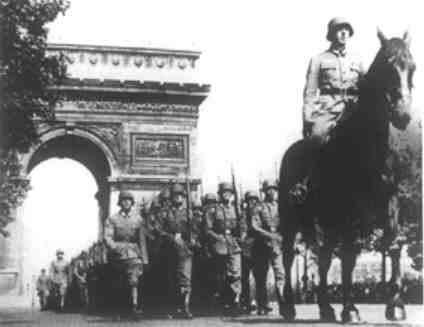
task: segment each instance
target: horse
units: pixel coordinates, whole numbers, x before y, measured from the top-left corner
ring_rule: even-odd
[[[281,222],[281,234],[283,238],[283,263],[285,271],[285,283],[282,302],[280,304],[280,315],[287,320],[295,319],[294,295],[291,284],[291,270],[294,259],[295,245],[300,231],[308,245],[312,244],[316,247],[319,260],[319,285],[317,290],[320,319],[326,321],[336,321],[335,312],[330,303],[327,288],[327,274],[336,248],[341,258],[343,303],[341,318],[343,322],[360,321],[360,316],[352,295],[352,273],[356,263],[356,259],[361,249],[361,240],[365,239],[375,227],[385,222],[379,221],[377,212],[384,204],[379,197],[385,160],[388,152],[389,127],[390,123],[397,129],[404,130],[410,121],[410,110],[412,98],[412,83],[415,66],[410,50],[410,34],[406,31],[402,38],[386,38],[379,29],[377,35],[380,42],[380,48],[375,57],[359,88],[358,106],[348,119],[340,122],[328,142],[319,148],[319,159],[314,164],[319,173],[318,183],[308,194],[306,201],[302,203],[295,202],[289,194],[296,183],[306,178],[310,172],[316,149],[311,140],[307,139],[300,140],[291,145],[285,153],[281,162],[279,178],[279,211]]]

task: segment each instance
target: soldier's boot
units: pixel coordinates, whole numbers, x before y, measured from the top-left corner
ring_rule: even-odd
[[[132,287],[131,292],[131,302],[132,306],[131,308],[131,312],[136,315],[142,315],[143,313],[142,307],[141,306],[139,302],[138,290],[137,287]]]
[[[309,177],[306,177],[294,185],[292,187],[289,191],[288,193],[291,203],[298,205],[304,204],[305,203],[309,193],[310,193]]]
[[[231,307],[231,315],[235,316],[240,315],[243,313],[243,312],[240,300],[240,294],[236,293],[234,296]]]
[[[190,300],[191,292],[187,292],[189,291],[182,293],[183,310],[182,313],[183,318],[188,319],[192,319],[193,317],[193,315],[190,310]]]
[[[283,310],[284,301],[283,292],[283,285],[280,285],[276,287],[276,292],[279,309],[279,313],[282,317],[284,315]]]
[[[307,160],[309,165],[305,176],[299,179],[299,181],[291,187],[288,193],[289,199],[293,204],[297,205],[301,205],[305,203],[316,190],[320,182],[320,165],[322,146],[319,142],[313,141],[309,143],[308,148],[309,155]]]

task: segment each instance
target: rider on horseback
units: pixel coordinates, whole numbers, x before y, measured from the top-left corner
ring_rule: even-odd
[[[329,49],[311,59],[307,72],[306,83],[304,90],[303,121],[303,132],[304,138],[311,140],[317,150],[324,144],[328,142],[338,122],[345,119],[357,106],[359,92],[358,85],[365,73],[362,63],[357,57],[348,51],[347,44],[354,33],[353,27],[347,20],[338,17],[332,19],[328,24],[327,40],[331,42]],[[307,177],[295,185],[290,192],[296,202],[301,203],[305,201],[308,190],[311,186],[311,177],[316,175],[314,173],[316,162],[311,163],[312,172]]]

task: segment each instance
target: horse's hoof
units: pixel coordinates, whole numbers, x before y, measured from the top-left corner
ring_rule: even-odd
[[[394,321],[401,321],[406,320],[406,311],[404,307],[405,306],[388,305],[386,309],[386,311],[385,315],[387,320]]]
[[[334,322],[336,321],[336,317],[334,309],[330,307],[323,309],[320,310],[320,320],[321,320],[325,322]]]
[[[341,319],[343,323],[352,323],[357,324],[362,323],[362,321],[360,317],[359,312],[356,308],[353,308],[349,310],[343,310],[341,315]]]
[[[280,305],[279,312],[280,316],[284,318],[284,320],[288,321],[292,321],[295,320],[296,312],[294,308],[295,307],[290,306]]]

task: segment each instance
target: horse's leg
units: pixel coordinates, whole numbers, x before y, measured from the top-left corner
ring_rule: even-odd
[[[399,206],[397,197],[393,196],[388,203],[388,210],[389,224],[387,232],[389,235],[391,242],[391,248],[389,251],[389,255],[391,259],[392,274],[389,282],[388,283],[388,302],[387,300],[385,315],[388,320],[402,320],[406,319],[406,314],[404,302],[401,296],[401,288],[400,263],[401,249],[402,245],[398,243],[394,245],[395,237],[399,231]]]
[[[320,282],[319,283],[317,292],[318,298],[318,302],[320,313],[320,319],[326,321],[335,321],[336,319],[334,310],[330,304],[328,293],[327,276],[331,263],[332,255],[334,248],[335,243],[330,241],[330,238],[325,235],[324,234],[322,229],[318,229],[317,232],[318,243],[319,271]]]
[[[389,253],[391,259],[392,275],[390,280],[388,284],[389,287],[388,292],[388,302],[387,300],[385,315],[388,320],[406,320],[406,314],[404,302],[401,296],[402,285],[401,281],[400,270],[400,262],[401,248],[399,245],[398,247],[390,250]]]
[[[295,228],[289,231],[285,230],[283,249],[284,249],[282,259],[283,257],[283,264],[284,268],[285,278],[283,293],[283,298],[281,302],[280,300],[279,312],[281,316],[288,320],[293,320],[296,314],[294,302],[294,295],[291,283],[291,272],[295,254],[294,249],[295,234],[296,232]]]
[[[341,316],[343,322],[360,322],[359,312],[354,304],[352,292],[352,273],[354,269],[356,262],[357,256],[359,252],[357,248],[354,244],[354,240],[348,238],[343,241],[341,257],[342,271],[343,302],[343,308]],[[345,232],[347,236],[350,232]]]

